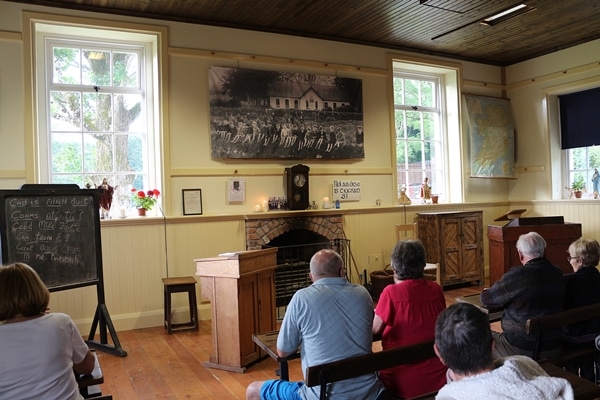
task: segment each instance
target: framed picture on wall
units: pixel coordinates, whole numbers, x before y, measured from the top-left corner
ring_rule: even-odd
[[[182,189],[183,209],[183,215],[202,215],[202,196],[201,189]]]
[[[212,66],[209,70],[210,127],[212,159],[361,159],[365,157],[364,146],[362,80],[328,75],[246,69]]]

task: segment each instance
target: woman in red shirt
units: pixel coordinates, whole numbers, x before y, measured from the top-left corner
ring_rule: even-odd
[[[442,288],[435,282],[424,279],[423,272],[426,263],[425,250],[420,240],[404,240],[397,243],[391,255],[391,265],[394,271],[394,284],[385,287],[377,303],[373,324],[373,335],[382,335],[382,349],[387,349],[410,345],[434,339],[436,318],[446,307]],[[387,391],[396,397],[408,398],[439,390],[446,382],[446,368],[437,357],[414,364],[403,365],[380,371],[380,377]]]

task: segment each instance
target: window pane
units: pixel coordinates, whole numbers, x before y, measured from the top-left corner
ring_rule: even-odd
[[[80,84],[81,80],[80,57],[80,53],[78,49],[55,47],[53,49],[53,82],[60,84]]]
[[[421,163],[423,160],[423,141],[412,141],[407,141],[408,149],[408,162],[412,164],[417,163],[421,169]]]
[[[434,94],[435,87],[433,82],[422,81],[421,86],[421,100],[420,105],[424,107],[435,107],[435,99]]]
[[[421,122],[421,112],[406,112],[407,124],[406,131],[407,129],[407,139],[421,139],[421,133],[422,129]]]
[[[87,50],[83,50],[82,71],[82,84],[86,85],[103,86],[110,86],[111,84],[110,73],[111,75],[110,66],[110,51]]]
[[[81,187],[83,187],[84,183],[83,182],[82,175],[80,174],[72,175],[74,174],[70,174],[68,175],[53,175],[53,178],[52,183],[55,184],[76,184],[80,186]]]
[[[76,92],[64,92],[52,91],[50,94],[50,124],[53,131],[59,130],[62,131],[81,131],[81,106],[80,102],[81,98],[80,93]]]
[[[396,111],[395,114],[396,139],[405,139],[406,137],[404,127],[404,115],[405,115],[404,111]]]
[[[128,146],[128,152],[129,168],[125,169],[125,171],[136,171],[134,172],[144,171],[143,149],[143,139],[141,135],[129,135]]]
[[[95,134],[91,135],[85,135],[84,140],[86,152],[85,150],[86,159],[84,161],[86,168],[85,167],[86,172],[92,171],[103,172],[109,172],[113,171],[113,142],[112,144],[113,135],[109,134]]]
[[[423,114],[422,112],[423,124],[423,138],[426,139],[431,140],[435,139],[435,115],[432,113],[428,113],[424,112]]]
[[[128,87],[135,88],[139,86],[138,81],[139,81],[138,64],[139,66],[137,53],[113,52],[113,85],[119,87]]]
[[[84,130],[92,132],[103,131],[112,131],[112,98],[111,94],[90,93],[85,93],[83,96],[84,124]]]
[[[76,172],[80,173],[82,170],[82,150],[81,135],[78,133],[54,133],[51,135],[52,167],[52,173],[71,173]]]
[[[400,78],[394,77],[393,81],[394,83],[394,104],[405,104],[404,99],[404,79]]]
[[[416,80],[410,79],[404,79],[405,87],[404,92],[405,100],[404,105],[417,106],[421,103],[419,102],[420,94],[420,82]]]

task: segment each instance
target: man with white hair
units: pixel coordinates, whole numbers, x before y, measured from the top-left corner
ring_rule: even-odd
[[[503,277],[481,293],[481,303],[488,308],[503,308],[504,312],[501,323],[503,333],[491,331],[495,342],[494,353],[495,357],[521,354],[531,357],[533,352],[534,338],[525,332],[525,324],[528,319],[563,311],[565,296],[565,281],[561,270],[552,264],[545,257],[546,242],[541,235],[535,232],[530,232],[520,236],[516,245],[520,261],[522,265],[511,268]],[[545,334],[541,346],[540,358],[552,358],[560,354],[561,340],[561,331],[559,330]]]

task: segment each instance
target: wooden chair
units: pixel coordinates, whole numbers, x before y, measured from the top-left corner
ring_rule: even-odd
[[[418,239],[418,231],[416,222],[411,224],[395,224],[396,241],[411,239]],[[424,276],[426,279],[434,281],[441,285],[441,278],[440,273],[441,269],[439,263],[427,263],[424,270]]]

